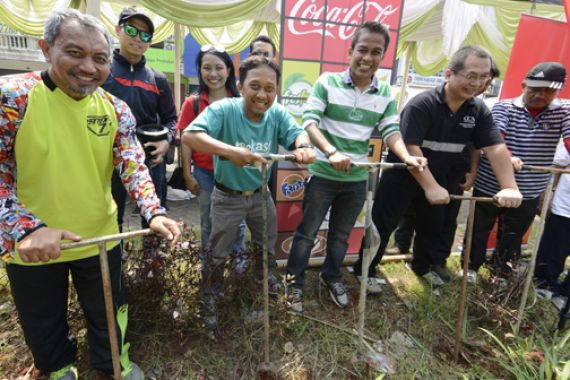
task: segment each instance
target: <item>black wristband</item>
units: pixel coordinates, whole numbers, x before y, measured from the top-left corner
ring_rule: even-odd
[[[298,149],[307,148],[314,149],[314,145],[313,145],[309,143],[301,143],[300,145],[295,148]]]

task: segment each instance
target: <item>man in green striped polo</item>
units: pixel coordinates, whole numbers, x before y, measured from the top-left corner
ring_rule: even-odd
[[[351,162],[364,162],[368,160],[369,140],[375,127],[389,146],[408,166],[421,170],[428,162],[423,158],[411,157],[406,149],[399,132],[399,119],[395,100],[391,94],[389,85],[379,81],[375,74],[388,48],[390,36],[387,26],[377,22],[366,22],[355,31],[349,51],[350,65],[346,71],[339,73],[324,73],[314,85],[303,115],[303,126],[313,142],[320,150],[317,155],[317,161],[309,166],[310,178],[306,181],[303,208],[303,217],[296,231],[288,260],[287,271],[289,283],[289,304],[292,310],[302,312],[302,291],[304,275],[316,235],[330,207],[329,226],[327,241],[326,258],[320,274],[320,279],[326,286],[334,302],[342,309],[348,305],[347,291],[341,281],[341,267],[348,245],[348,239],[356,220],[364,205],[366,194],[367,168],[351,168]]]

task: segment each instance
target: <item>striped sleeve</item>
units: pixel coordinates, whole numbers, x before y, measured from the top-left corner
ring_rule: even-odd
[[[493,106],[492,113],[493,120],[496,126],[501,132],[504,137],[507,132],[508,125],[509,121],[509,110],[506,102],[498,102]]]
[[[395,101],[391,96],[391,98],[378,125],[378,130],[381,135],[381,137],[385,140],[392,135],[396,133],[400,133],[399,122],[399,115],[397,110],[397,106]]]
[[[322,74],[314,85],[310,95],[306,103],[305,104],[302,119],[302,127],[305,128],[311,123],[315,122],[319,125],[324,114],[324,112],[328,104],[328,91],[326,83],[327,79],[327,74]]]

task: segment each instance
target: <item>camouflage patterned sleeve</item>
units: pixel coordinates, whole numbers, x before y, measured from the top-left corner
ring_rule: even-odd
[[[165,215],[166,211],[161,205],[158,197],[148,169],[144,163],[145,158],[143,149],[139,143],[135,133],[136,120],[127,105],[116,97],[112,97],[112,101],[114,105],[117,116],[118,124],[118,128],[113,149],[114,164],[115,168],[118,172],[127,191],[140,208],[143,215],[148,222],[153,217],[157,215]]]
[[[17,197],[15,189],[16,183],[16,167],[14,147],[15,139],[27,101],[27,94],[38,80],[38,76],[31,74],[24,76],[0,78],[0,240],[0,255],[4,261],[10,261],[14,254],[15,243],[45,224],[24,207]]]

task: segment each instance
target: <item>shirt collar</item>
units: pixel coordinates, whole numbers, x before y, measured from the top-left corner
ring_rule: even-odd
[[[351,77],[350,72],[350,67],[343,72],[343,79],[345,83],[350,85],[350,86],[354,87],[354,84]],[[370,89],[374,91],[377,91],[379,87],[379,81],[376,75],[373,75],[371,84],[370,85]]]
[[[445,86],[446,82],[445,82],[436,87],[436,93],[437,97],[436,98],[439,104],[447,104],[445,97]],[[466,99],[464,103],[466,103],[472,106],[475,102],[475,98],[471,97],[473,98]]]
[[[53,92],[57,87],[57,86],[53,81],[49,75],[49,74],[47,70],[41,72],[41,77],[46,86]]]

